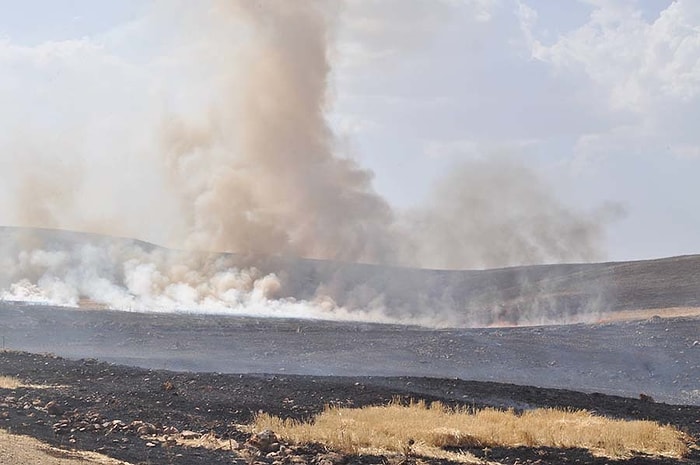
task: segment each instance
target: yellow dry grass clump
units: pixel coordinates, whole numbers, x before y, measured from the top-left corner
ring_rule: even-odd
[[[686,435],[671,426],[662,426],[652,421],[629,421],[610,419],[594,415],[589,412],[552,409],[539,409],[517,414],[512,411],[502,411],[494,409],[472,410],[467,408],[451,409],[437,402],[428,405],[421,401],[404,405],[396,401],[386,406],[374,406],[357,409],[328,407],[310,422],[298,422],[261,414],[255,420],[253,429],[270,429],[287,440],[297,443],[318,442],[347,453],[362,453],[383,451],[405,453],[408,440],[415,440],[412,451],[421,456],[445,458],[467,462],[472,461],[473,455],[448,453],[443,447],[486,447],[503,446],[508,447],[527,446],[531,447],[584,448],[595,454],[620,458],[638,452],[654,455],[680,457],[687,453]]]
[[[27,384],[23,382],[19,379],[11,376],[0,375],[0,389],[11,389],[11,390],[20,388],[41,389],[58,389],[66,387],[62,385],[45,385]],[[0,465],[2,465],[1,461]]]
[[[0,375],[0,389],[14,389],[18,388],[22,386],[22,384],[20,380],[16,378],[8,376]]]

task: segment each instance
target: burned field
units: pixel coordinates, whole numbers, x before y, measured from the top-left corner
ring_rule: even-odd
[[[346,289],[365,288],[365,280],[386,289],[387,298],[406,296],[405,286],[423,296],[420,285],[483,295],[482,303],[503,298],[511,310],[582,309],[577,301],[597,302],[601,279],[607,284],[603,306],[592,313],[587,305],[585,322],[541,326],[429,328],[415,325],[410,310],[398,324],[224,315],[182,311],[145,313],[108,310],[93,302],[79,309],[8,301],[0,302],[0,376],[6,377],[0,388],[0,430],[34,437],[65,450],[92,450],[131,464],[304,463],[320,464],[409,462],[444,463],[463,453],[462,462],[511,464],[624,463],[680,464],[700,462],[700,323],[695,270],[699,257],[682,258],[637,263],[525,268],[468,273],[427,272],[354,266],[323,271],[324,263],[290,263],[298,289],[289,295],[306,300],[324,276],[347,284]],[[400,453],[336,451],[322,444],[297,445],[281,437],[275,447],[256,448],[251,424],[260,412],[284,419],[309,421],[329,406],[341,408],[386,405],[391,402],[440,402],[449,408],[490,408],[529,413],[541,408],[589,411],[601,417],[625,420],[649,420],[681,430],[686,449],[681,456],[626,452],[611,459],[585,447],[537,444],[534,438],[510,446],[473,441],[444,447],[445,457],[426,457],[408,448]],[[535,299],[522,297],[522,272]]]
[[[162,370],[147,370],[91,360],[69,360],[54,356],[5,351],[0,356],[0,372],[14,376],[28,386],[0,390],[0,415],[3,429],[37,438],[60,447],[91,450],[131,463],[169,463],[180,464],[245,462],[245,445],[252,435],[244,427],[261,411],[286,418],[308,419],[328,405],[357,407],[389,403],[392,399],[438,401],[451,405],[514,407],[520,410],[541,407],[558,407],[589,410],[599,415],[627,419],[644,419],[672,425],[688,433],[696,445],[700,439],[700,406],[679,406],[607,395],[494,383],[428,378],[396,377],[328,377],[285,375],[242,375],[207,373],[179,373]],[[594,456],[585,449],[521,448],[472,448],[468,453],[500,463],[610,463],[610,459]],[[381,463],[386,458],[370,455],[357,456],[335,455],[320,446],[289,446],[289,455],[299,462],[343,461],[354,463]],[[214,437],[232,446],[213,450],[181,446],[157,438],[191,431],[193,437]],[[691,447],[685,459],[649,456],[628,458],[624,463],[692,463],[700,459],[699,449]],[[273,455],[256,457],[258,461],[272,463],[280,457]]]
[[[635,397],[644,392],[660,402],[700,405],[700,318],[694,317],[658,318],[600,323],[506,328],[464,328],[437,330],[398,325],[205,315],[139,313],[99,310],[74,310],[43,306],[20,306],[0,303],[0,332],[8,349],[39,353],[45,352],[75,359],[91,357],[110,362],[153,369],[200,372],[297,374],[321,376],[420,376],[514,383]]]
[[[0,374],[15,382],[0,390],[0,429],[32,436],[62,448],[97,451],[128,463],[177,464],[250,462],[281,463],[383,463],[408,459],[440,464],[447,459],[361,454],[337,454],[322,445],[282,445],[282,449],[263,454],[250,447],[250,422],[261,412],[287,419],[309,420],[327,406],[358,407],[410,400],[439,401],[450,407],[492,408],[522,412],[549,407],[589,411],[604,417],[629,420],[650,420],[686,432],[689,448],[684,458],[628,454],[621,463],[698,463],[700,430],[698,318],[687,317],[543,327],[431,330],[416,327],[315,321],[75,310],[3,304],[0,323],[7,350],[0,354]],[[537,447],[525,446],[452,448],[451,452],[466,452],[477,461],[508,464],[615,463],[584,448]],[[197,444],[214,442],[216,451],[182,444],[173,439],[184,432]]]

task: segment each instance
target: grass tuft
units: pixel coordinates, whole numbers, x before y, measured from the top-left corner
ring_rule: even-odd
[[[407,442],[413,440],[412,450],[418,455],[470,462],[475,460],[470,454],[456,454],[444,448],[500,447],[533,447],[584,448],[596,455],[620,458],[639,453],[680,458],[688,452],[687,437],[675,428],[648,421],[628,421],[605,418],[589,412],[546,408],[518,413],[487,408],[480,410],[464,408],[451,409],[436,401],[429,405],[422,401],[405,404],[396,401],[384,406],[372,406],[359,409],[328,407],[310,422],[302,422],[261,414],[257,416],[252,427],[256,430],[270,429],[283,438],[294,443],[308,443],[317,442],[347,453],[361,453],[378,452],[403,453]]]
[[[0,376],[0,389],[15,389],[23,386],[22,382],[18,379],[14,377],[6,376]]]

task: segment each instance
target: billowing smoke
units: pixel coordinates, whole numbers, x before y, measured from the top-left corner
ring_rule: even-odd
[[[2,230],[2,269],[0,273],[0,300],[37,303],[71,307],[110,308],[130,311],[187,312],[293,318],[318,318],[336,320],[361,320],[396,321],[358,308],[351,312],[336,305],[331,299],[321,297],[304,301],[284,296],[280,278],[273,273],[265,273],[254,267],[240,267],[236,256],[221,254],[205,254],[167,250],[136,241],[47,230],[9,229]]]
[[[599,217],[568,210],[528,167],[507,157],[486,158],[463,165],[438,184],[424,206],[408,212],[395,211],[372,187],[372,173],[341,154],[325,116],[332,100],[329,88],[334,27],[342,12],[333,1],[241,1],[210,2],[195,15],[207,54],[191,54],[193,66],[218,72],[201,80],[210,97],[203,106],[177,111],[154,103],[131,125],[115,120],[113,113],[80,144],[75,141],[36,148],[41,156],[25,152],[5,158],[20,181],[10,185],[17,225],[70,229],[158,240],[183,250],[238,253],[216,256],[114,244],[50,247],[5,246],[4,299],[41,300],[70,306],[86,302],[124,309],[209,311],[394,321],[465,323],[466,303],[447,297],[416,295],[413,302],[388,300],[381,288],[363,283],[339,289],[353,280],[337,280],[338,261],[434,268],[475,268],[598,259],[604,223]],[[334,268],[320,272],[304,286],[289,263],[281,270],[252,268],[263,257],[296,257],[331,260]],[[418,308],[439,302],[440,314],[422,317]],[[61,150],[82,153],[75,163],[66,165]],[[236,30],[236,43],[222,40],[232,28]],[[479,323],[494,322],[490,317],[477,319]],[[14,144],[15,153],[28,145]],[[103,134],[102,146],[94,142]]]
[[[491,158],[473,160],[458,167],[436,187],[427,205],[408,213],[405,219],[409,233],[405,244],[415,253],[414,260],[409,263],[426,267],[458,269],[463,267],[492,268],[524,264],[553,263],[576,261],[592,261],[602,258],[603,224],[617,214],[612,205],[601,208],[594,214],[584,215],[569,209],[556,198],[543,180],[519,160],[502,155],[496,155]]]
[[[166,125],[164,157],[177,194],[183,197],[183,204],[192,211],[189,246],[199,249],[205,247],[229,251],[292,255],[315,258],[388,262],[392,260],[391,235],[392,212],[387,203],[371,190],[371,173],[359,167],[351,160],[335,156],[334,137],[327,124],[325,114],[330,65],[327,47],[334,19],[333,2],[234,2],[222,7],[223,12],[245,22],[255,34],[244,53],[247,58],[242,85],[235,89],[221,89],[224,105],[216,109],[217,116],[204,128],[189,128],[183,123],[172,122]],[[244,116],[239,118],[227,115],[231,110]],[[232,103],[225,99],[235,93]],[[234,126],[225,123],[237,120]]]

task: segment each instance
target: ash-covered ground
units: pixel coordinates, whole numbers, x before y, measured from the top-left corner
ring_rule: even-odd
[[[667,403],[700,405],[700,317],[652,318],[644,320],[555,326],[435,330],[409,326],[205,315],[135,313],[103,310],[76,310],[46,306],[31,306],[4,302],[0,306],[0,334],[7,349],[51,353],[72,358],[91,358],[148,368],[199,372],[292,374],[350,376],[423,376],[512,383],[636,397],[643,393]]]
[[[434,378],[299,376],[283,374],[238,375],[211,373],[175,373],[163,370],[147,370],[86,359],[74,361],[53,356],[3,350],[0,354],[0,373],[16,377],[29,385],[12,388],[0,388],[0,426],[17,434],[29,435],[61,448],[95,451],[134,464],[251,464],[246,447],[254,440],[245,425],[260,411],[297,420],[309,419],[328,405],[357,407],[388,403],[393,399],[439,401],[451,406],[514,408],[518,411],[543,407],[582,409],[611,418],[651,420],[663,424],[670,424],[686,433],[690,447],[686,456],[682,458],[633,454],[618,461],[595,455],[583,448],[530,447],[469,447],[459,449],[475,456],[477,462],[513,465],[563,465],[567,464],[684,465],[700,463],[700,407],[668,404],[608,395],[495,383]],[[338,454],[321,445],[288,444],[284,450],[257,457],[254,463],[261,465],[277,465],[281,463],[350,465],[385,465],[389,463],[423,463],[431,465],[447,465],[454,462],[428,458],[409,460],[394,456]],[[178,432],[199,438],[213,436],[227,444],[222,449],[211,450],[170,443],[167,437]],[[0,454],[0,463],[7,459]]]

